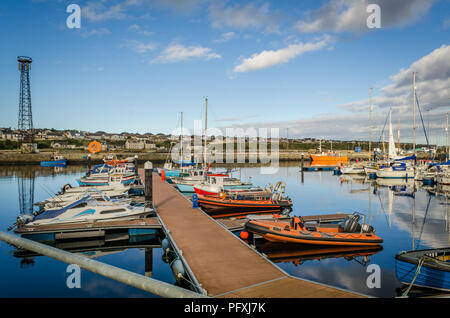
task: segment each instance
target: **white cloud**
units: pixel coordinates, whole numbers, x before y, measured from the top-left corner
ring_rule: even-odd
[[[184,61],[189,60],[195,58],[199,58],[208,60],[221,58],[221,55],[213,52],[211,48],[207,48],[199,46],[186,46],[179,44],[172,44],[165,49],[158,57],[153,60],[154,63],[168,63]]]
[[[392,83],[381,88],[381,96],[377,96],[377,104],[381,107],[403,108],[408,107],[412,104],[412,73],[416,71],[416,90],[419,98],[419,102],[427,103],[428,107],[437,108],[448,107],[450,95],[450,45],[443,45],[427,55],[412,63],[408,68],[399,70],[395,75],[391,76]]]
[[[298,21],[293,28],[301,32],[351,32],[358,33],[370,31],[366,23],[367,19],[371,13],[366,12],[368,4],[379,4],[381,11],[381,28],[399,26],[399,27],[412,24],[427,14],[430,8],[436,0],[337,0],[329,2],[312,12],[309,12],[306,17]]]
[[[407,68],[400,70],[390,78],[391,83],[380,88],[373,98],[373,120],[372,141],[378,141],[382,129],[389,109],[393,109],[393,125],[397,126],[398,121],[400,121],[402,142],[412,142],[413,111],[412,86],[412,72],[417,72],[416,79],[417,94],[425,126],[428,129],[428,121],[431,132],[431,143],[445,144],[445,113],[450,111],[450,45],[443,45],[414,62]],[[288,128],[290,136],[303,137],[311,137],[329,139],[360,140],[369,140],[369,98],[355,101],[340,105],[336,113],[329,113],[287,121],[243,123],[233,125],[233,127],[277,128],[284,129]],[[418,143],[425,143],[424,135],[419,112],[416,110],[416,134]],[[369,95],[369,87],[366,94]]]
[[[219,38],[214,41],[216,43],[222,43],[227,42],[234,38],[237,35],[233,32],[226,32],[228,33],[223,33]]]
[[[279,32],[279,27],[280,13],[271,13],[268,3],[258,6],[252,3],[245,5],[245,6],[237,4],[233,6],[226,7],[223,2],[214,2],[209,9],[209,14],[213,27],[220,28],[229,27],[241,29],[248,28],[264,28],[268,32]]]
[[[135,40],[127,40],[125,44],[122,45],[122,47],[126,47],[132,50],[137,53],[142,54],[146,53],[150,51],[153,51],[157,46],[155,43],[151,42],[143,42]]]
[[[210,0],[153,0],[151,4],[154,7],[158,9],[168,9],[176,13],[181,14],[189,14],[193,11],[195,10],[201,5],[209,1]]]
[[[276,50],[266,50],[260,53],[255,53],[250,57],[243,60],[242,63],[234,68],[234,72],[246,72],[258,70],[270,67],[281,63],[285,63],[292,59],[297,57],[306,52],[314,51],[322,49],[326,47],[332,40],[330,36],[326,36],[322,39],[315,42],[308,42],[304,43],[292,44],[284,48]]]
[[[149,36],[154,34],[153,32],[146,30],[141,27],[137,24],[134,24],[129,26],[129,30],[130,30],[138,34],[144,35],[145,36]]]
[[[127,8],[132,2],[130,1],[125,1],[109,6],[105,6],[105,4],[100,2],[94,2],[90,1],[85,5],[81,7],[82,11],[82,18],[85,18],[92,22],[99,22],[107,20],[118,20],[126,18],[127,16],[125,12]]]
[[[85,38],[91,36],[100,36],[112,33],[107,29],[105,28],[100,28],[98,29],[93,29],[89,31],[85,31],[85,29],[82,30],[84,31],[80,34]]]
[[[208,1],[209,0],[151,0],[153,1],[145,0],[108,0],[96,1],[98,2],[88,1],[82,8],[82,17],[87,19],[92,22],[97,22],[109,20],[120,20],[132,17],[129,12],[130,8],[139,8],[141,13],[147,10],[149,12],[154,9],[159,10],[165,10],[167,9],[179,14],[189,14],[200,5]]]
[[[444,29],[450,28],[450,18],[446,18],[448,19],[444,20],[443,25]]]

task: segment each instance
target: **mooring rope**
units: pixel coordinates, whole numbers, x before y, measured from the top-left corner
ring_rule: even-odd
[[[420,272],[422,266],[425,262],[426,261],[430,261],[436,263],[441,266],[450,267],[450,264],[447,263],[439,260],[433,257],[431,257],[427,255],[423,255],[419,260],[415,275],[409,286],[405,292],[403,293],[401,297],[407,297],[407,296],[413,285]]]

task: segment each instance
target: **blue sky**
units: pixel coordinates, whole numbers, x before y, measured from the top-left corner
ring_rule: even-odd
[[[402,138],[409,139],[412,114],[411,85],[406,79],[412,78],[412,71],[418,71],[418,96],[430,121],[435,142],[442,142],[445,117],[450,105],[450,0],[385,0],[287,1],[134,0],[83,1],[7,0],[0,3],[0,36],[2,40],[0,89],[1,127],[17,127],[19,76],[16,59],[18,55],[32,56],[33,60],[31,75],[34,126],[42,128],[77,129],[92,131],[171,133],[179,121],[179,112],[184,111],[184,126],[193,128],[194,120],[204,118],[204,96],[209,98],[208,127],[279,127],[282,136],[289,129],[289,136],[328,138],[367,139],[369,120],[368,100],[370,87],[374,87],[374,127],[383,122],[389,108],[394,108],[393,121],[401,120]],[[369,3],[379,4],[381,11],[381,29],[368,29],[365,22],[370,13],[364,11]],[[68,29],[66,7],[73,3],[81,6],[81,29]]]

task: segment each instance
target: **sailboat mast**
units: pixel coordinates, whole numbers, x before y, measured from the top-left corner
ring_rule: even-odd
[[[413,152],[415,155],[416,149],[416,137],[415,133],[416,125],[416,83],[415,78],[416,74],[417,73],[413,72]]]
[[[370,102],[369,111],[370,115],[369,116],[370,120],[369,135],[369,155],[371,154],[371,150],[372,136],[372,112],[373,108],[372,103],[372,94],[373,90],[374,89],[370,88]]]
[[[450,151],[449,134],[449,116],[447,112],[446,114],[446,124],[447,124],[446,128],[446,132],[447,148],[447,159],[450,159]]]
[[[401,147],[400,144],[400,117],[398,120],[398,125],[397,138],[397,142],[398,146],[397,147],[400,152]]]
[[[209,98],[205,97],[205,122],[204,141],[204,163],[206,166],[206,158],[207,140],[207,115],[208,99]]]
[[[182,168],[183,166],[183,112],[181,112],[180,120],[181,122],[180,127],[181,125],[180,138],[180,146],[181,144],[180,150],[181,166]]]

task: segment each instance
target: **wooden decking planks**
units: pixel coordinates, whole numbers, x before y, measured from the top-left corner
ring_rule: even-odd
[[[266,259],[261,256],[242,242],[199,209],[192,208],[192,203],[187,200],[175,189],[153,173],[153,198],[158,214],[182,253],[190,268],[203,288],[207,290],[209,296],[238,297],[272,297],[276,298],[293,297],[356,297],[356,294],[319,284],[288,276]]]
[[[284,276],[283,278],[254,286],[253,286],[232,292],[221,296],[223,297],[232,298],[349,298],[362,297],[362,296],[342,290],[292,277]]]
[[[191,203],[187,200],[176,190],[168,184],[164,182],[155,174],[153,178],[153,192],[154,202],[160,217],[170,232],[178,247],[182,252],[190,267],[197,279],[207,291],[209,295],[216,295],[277,278],[283,277],[283,273],[247,247],[229,232],[224,230],[219,224],[198,209],[193,209]]]

